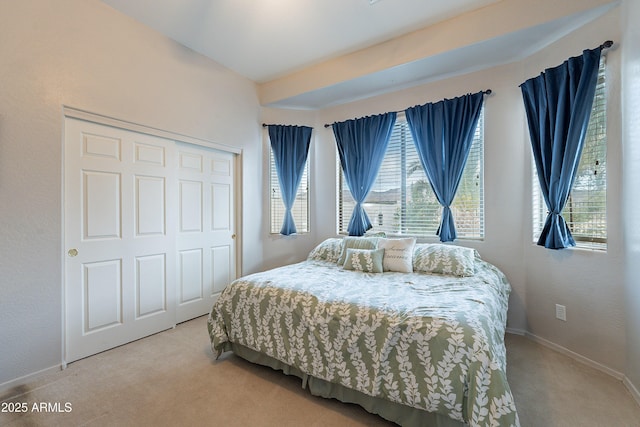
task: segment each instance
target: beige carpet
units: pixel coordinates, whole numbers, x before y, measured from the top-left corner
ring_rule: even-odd
[[[0,426],[321,426],[387,426],[391,424],[357,406],[311,396],[307,391],[302,389],[300,380],[267,368],[253,365],[228,353],[220,361],[214,361],[209,345],[204,316],[170,330],[71,364],[63,371],[42,376],[26,386],[16,388],[0,394],[4,410],[9,409],[9,404],[27,403],[27,414],[0,413]],[[520,336],[507,335],[508,376],[515,398],[522,426],[631,426],[640,427],[640,409],[621,382]],[[31,411],[34,404],[49,403],[49,409],[71,412],[41,413]]]

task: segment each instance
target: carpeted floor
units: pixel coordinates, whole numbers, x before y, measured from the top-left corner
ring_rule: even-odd
[[[66,370],[42,376],[25,386],[15,388],[0,394],[3,410],[15,409],[17,404],[27,403],[28,413],[0,413],[0,426],[322,426],[388,426],[392,424],[355,406],[313,396],[301,388],[301,380],[264,367],[253,365],[229,353],[216,362],[209,347],[205,316],[150,337],[70,364]],[[516,402],[522,426],[591,426],[640,427],[640,408],[620,381],[520,336],[507,335],[508,377]],[[36,407],[55,412],[39,412],[32,410],[35,402]]]

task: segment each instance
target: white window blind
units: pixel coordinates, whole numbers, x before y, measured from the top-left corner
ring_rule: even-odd
[[[270,232],[273,234],[279,234],[283,224],[285,209],[280,189],[273,151],[269,147],[270,181]],[[309,200],[308,159],[307,159],[294,204],[292,209],[292,213],[297,231],[297,234],[309,233]]]
[[[606,188],[606,111],[605,56],[601,58],[595,95],[584,146],[575,181],[568,200],[562,214],[578,247],[606,250],[607,245]],[[533,165],[533,241],[537,242],[547,217],[548,209],[542,196],[534,160]]]
[[[373,225],[372,231],[383,231],[390,235],[404,235],[420,237],[435,237],[440,221],[442,209],[435,196],[420,162],[406,119],[399,116],[394,127],[387,151],[376,181],[363,206]],[[484,109],[480,116],[469,156],[452,208],[458,238],[467,239],[479,239],[484,237],[483,148]],[[337,159],[339,175],[338,208],[338,228],[340,233],[347,233],[347,229],[355,204],[341,170],[339,159]]]

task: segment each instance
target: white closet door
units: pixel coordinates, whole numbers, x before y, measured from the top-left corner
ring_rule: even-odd
[[[236,276],[235,216],[234,155],[229,153],[185,144],[177,144],[178,170],[178,205],[177,256],[177,297],[176,320],[182,322],[208,313],[219,294]]]
[[[176,301],[175,240],[177,218],[175,206],[177,194],[175,159],[175,145],[173,141],[79,120],[67,118],[65,122],[65,185],[64,189],[65,229],[65,291],[66,361],[70,362],[174,326]]]

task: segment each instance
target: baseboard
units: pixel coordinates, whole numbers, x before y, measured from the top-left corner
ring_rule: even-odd
[[[46,374],[57,372],[62,369],[62,365],[58,365],[48,368],[32,373],[26,375],[0,384],[0,395],[3,399],[16,396],[4,396],[7,392],[14,388],[19,388],[32,382],[37,377]],[[19,392],[15,395],[23,394]]]
[[[586,365],[605,373],[621,381],[626,377],[623,374],[600,363],[583,356],[564,347],[528,332],[524,335],[533,341],[552,349]]]
[[[640,392],[629,379],[626,375],[623,379],[623,383],[630,393],[635,400],[638,405],[640,406]]]
[[[526,336],[527,332],[524,330],[515,328],[511,328],[507,327],[506,329],[506,333],[513,334],[513,335]]]

